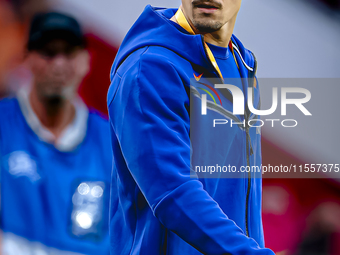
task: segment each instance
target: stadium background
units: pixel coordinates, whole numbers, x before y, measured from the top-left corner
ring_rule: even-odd
[[[310,0],[243,0],[236,27],[235,33],[247,47],[254,52],[259,63],[258,78],[340,78],[339,60],[340,22],[339,1],[333,0],[324,1]],[[340,254],[340,179],[331,178],[300,179],[263,179],[263,217],[266,245],[276,251],[286,250],[288,254]],[[147,4],[164,7],[179,7],[180,0],[85,0],[52,0],[51,4],[54,9],[73,15],[82,23],[86,32],[91,56],[91,71],[82,84],[79,91],[86,104],[106,114],[106,94],[109,84],[109,76],[110,68],[118,48],[125,34]],[[339,163],[339,135],[337,135],[339,121],[335,117],[324,131],[318,127],[311,127],[311,132],[280,134],[275,130],[263,129],[263,164],[280,165],[320,163],[330,160]],[[13,88],[28,75],[23,69],[17,68],[8,79]],[[322,131],[322,135],[310,137],[313,132],[318,135]]]

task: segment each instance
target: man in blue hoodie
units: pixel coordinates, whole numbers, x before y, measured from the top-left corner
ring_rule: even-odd
[[[184,255],[207,254],[211,255],[234,254],[274,254],[271,250],[264,248],[261,212],[261,179],[254,173],[238,172],[229,179],[220,172],[212,178],[205,178],[207,173],[196,171],[195,166],[217,165],[222,166],[231,165],[236,168],[256,166],[261,165],[260,128],[251,128],[248,122],[259,118],[251,114],[247,106],[244,116],[232,115],[232,94],[226,89],[216,89],[208,78],[216,78],[218,83],[225,83],[230,79],[235,80],[235,84],[248,99],[248,87],[255,106],[259,107],[259,90],[255,79],[256,62],[254,57],[232,33],[241,0],[182,0],[182,5],[178,10],[147,7],[125,37],[113,64],[111,72],[111,84],[108,94],[108,104],[114,160],[112,189],[118,189],[119,203],[111,201],[110,226],[111,254],[130,254],[153,255],[159,254]],[[223,119],[240,123],[231,127],[212,127],[213,119]],[[201,116],[201,105],[204,100],[208,115]]]

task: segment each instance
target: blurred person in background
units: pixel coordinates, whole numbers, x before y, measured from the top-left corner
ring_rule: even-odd
[[[8,72],[22,57],[24,50],[24,46],[26,42],[26,38],[25,38],[31,17],[38,11],[46,9],[46,1],[42,0],[0,0],[0,98],[7,94],[9,89],[6,85],[5,79]]]
[[[32,21],[27,48],[26,64],[32,72],[32,80],[30,86],[21,88],[15,98],[6,98],[0,102],[0,152],[1,174],[1,226],[3,233],[2,254],[109,254],[108,223],[108,204],[112,157],[108,121],[90,111],[77,94],[78,86],[89,70],[89,58],[81,28],[76,20],[63,14],[50,12],[36,15]]]

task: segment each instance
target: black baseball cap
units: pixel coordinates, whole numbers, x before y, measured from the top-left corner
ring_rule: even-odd
[[[61,13],[53,12],[47,13],[40,13],[34,16],[32,20],[31,26],[29,34],[28,44],[27,46],[28,50],[34,50],[41,49],[45,44],[54,39],[63,39],[75,46],[85,47],[85,39],[81,29],[80,25],[74,18]]]

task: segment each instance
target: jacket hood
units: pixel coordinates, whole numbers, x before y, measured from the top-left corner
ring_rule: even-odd
[[[180,31],[170,19],[175,14],[178,9],[169,9],[153,7],[149,5],[147,5],[143,12],[131,28],[125,37],[121,45],[117,54],[111,70],[111,81],[113,76],[122,62],[133,52],[138,49],[147,46],[161,46],[175,52],[182,57],[192,63],[206,68],[211,70],[212,68],[210,62],[205,53],[205,50],[202,42],[204,37],[201,35],[191,35]]]

